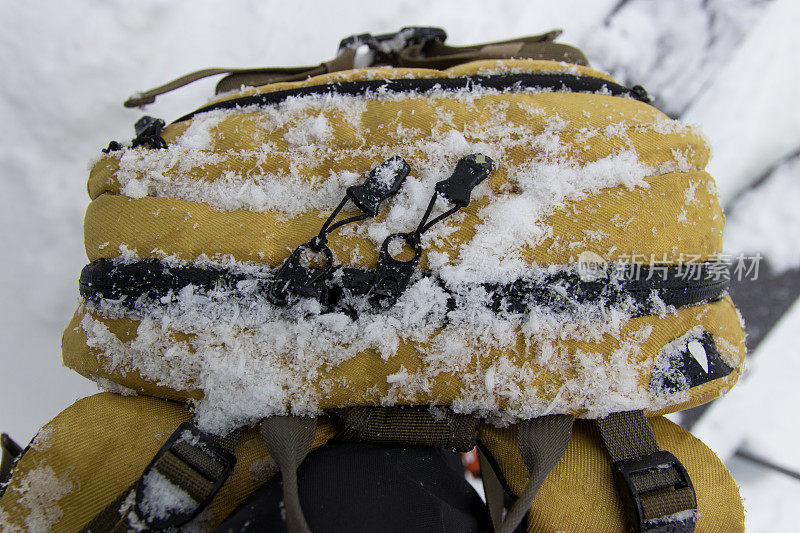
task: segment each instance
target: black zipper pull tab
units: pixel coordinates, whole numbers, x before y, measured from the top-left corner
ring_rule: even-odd
[[[372,290],[369,297],[370,305],[383,309],[391,307],[404,292],[412,277],[421,257],[421,248],[418,233],[396,233],[386,238],[381,247]],[[414,250],[414,256],[409,260],[403,261],[393,258],[389,250],[389,246],[393,240],[400,238]]]
[[[450,202],[460,207],[466,207],[469,203],[472,190],[492,173],[495,164],[492,159],[482,154],[472,154],[459,160],[453,173],[450,177],[436,184],[435,190]]]
[[[394,156],[374,168],[370,173],[365,183],[352,186],[347,189],[347,196],[360,210],[373,217],[378,213],[381,203],[398,192],[404,181],[410,172],[410,166],[401,156]]]
[[[371,304],[385,309],[393,305],[406,289],[421,256],[420,236],[437,223],[469,204],[472,190],[490,174],[495,166],[493,160],[482,154],[472,154],[459,160],[451,177],[436,184],[434,193],[415,232],[393,234],[384,240],[379,255],[374,284],[370,297]],[[414,250],[414,257],[408,261],[400,261],[392,257],[388,249],[391,242],[400,237]],[[438,196],[444,197],[453,207],[428,222]]]

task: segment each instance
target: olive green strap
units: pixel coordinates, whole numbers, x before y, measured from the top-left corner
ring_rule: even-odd
[[[532,504],[536,494],[547,476],[562,457],[570,440],[574,419],[572,415],[549,415],[541,417],[523,421],[518,424],[518,447],[529,473],[529,482],[520,496],[506,515],[500,527],[496,531],[500,533],[512,533],[524,519]]]
[[[474,448],[479,420],[469,415],[456,414],[451,411],[443,409],[437,416],[432,415],[428,407],[413,406],[403,407],[369,407],[363,406],[344,409],[340,413],[342,424],[342,431],[336,439],[347,442],[358,442],[388,446],[423,446],[448,448],[466,452]]]
[[[567,45],[553,42],[563,31],[554,30],[543,34],[504,41],[468,46],[455,47],[447,45],[440,41],[432,41],[428,43],[409,46],[399,52],[393,66],[401,67],[445,69],[464,63],[484,59],[506,59],[517,58],[562,61],[585,66],[589,64],[585,55],[577,48]]]
[[[499,529],[502,523],[504,510],[505,491],[493,465],[490,462],[479,446],[478,452],[480,471],[484,489],[485,500],[488,508],[493,528],[495,531]]]
[[[242,86],[253,87],[274,83],[283,82],[301,81],[311,77],[333,72],[353,69],[356,49],[343,49],[335,58],[313,67],[275,68],[240,69],[236,71],[230,71],[230,75],[222,78],[216,86],[215,93],[219,94],[230,91],[239,90]]]
[[[199,70],[185,75],[152,89],[134,94],[124,102],[124,106],[129,108],[143,106],[154,102],[156,97],[202,79],[221,74],[229,74],[218,83],[216,90],[217,94],[228,91],[238,89],[243,85],[248,86],[254,86],[277,82],[305,80],[310,77],[336,71],[345,70],[353,68],[353,60],[355,56],[355,49],[345,49],[334,59],[315,66],[298,67],[242,68],[211,68]]]
[[[665,527],[674,532],[692,532],[695,526],[697,505],[696,497],[691,481],[685,469],[675,456],[666,451],[660,450],[651,427],[642,410],[615,413],[596,421],[605,446],[612,463],[616,483],[632,525],[638,531],[660,531]]]
[[[267,450],[275,461],[281,471],[283,486],[283,501],[286,514],[286,524],[288,533],[309,533],[309,527],[302,512],[298,491],[297,469],[308,454],[313,443],[317,425],[317,418],[285,416],[276,416],[264,419],[261,423],[261,434]]]
[[[240,428],[223,437],[218,437],[202,432],[189,422],[179,426],[162,447],[137,481],[120,494],[83,528],[82,532],[124,532],[142,529],[163,529],[182,526],[202,511],[229,476],[236,462],[233,454],[242,432]],[[196,504],[188,508],[168,512],[166,516],[146,516],[143,492],[151,475],[164,479],[177,489],[188,495]]]
[[[381,52],[372,65],[384,65],[398,67],[444,69],[460,64],[483,59],[500,59],[521,58],[559,61],[588,66],[588,58],[578,49],[568,45],[552,42],[562,33],[560,29],[538,35],[476,45],[455,47],[444,44],[441,40],[431,39],[408,45],[398,51]],[[341,49],[337,57],[315,66],[268,68],[212,68],[195,71],[153,89],[134,94],[123,103],[127,107],[137,107],[153,103],[156,97],[204,78],[221,74],[229,74],[217,84],[216,94],[239,89],[243,86],[257,86],[280,82],[301,81],[313,76],[355,68],[356,46],[348,46]]]

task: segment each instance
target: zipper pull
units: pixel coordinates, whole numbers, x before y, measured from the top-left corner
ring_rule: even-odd
[[[165,125],[165,120],[148,116],[142,116],[134,125],[135,137],[131,142],[131,149],[142,145],[146,145],[152,149],[167,149],[167,144],[161,136],[161,132]],[[106,154],[123,149],[123,144],[116,141],[111,141],[107,148],[100,150]]]
[[[274,305],[281,306],[287,305],[292,297],[320,297],[321,301],[325,299],[326,288],[323,282],[332,269],[333,257],[331,250],[326,246],[314,251],[310,243],[305,243],[296,248],[284,262],[276,273],[274,279],[269,285],[267,297]],[[303,264],[305,260],[304,254],[309,250],[324,254],[325,262],[322,267],[313,267]]]
[[[398,192],[404,180],[410,172],[410,167],[402,157],[394,156],[372,170],[364,184],[351,186],[347,190],[347,195],[359,209],[371,216],[375,216],[379,210],[381,203]]]
[[[144,116],[135,123],[134,127],[136,136],[133,140],[131,145],[132,149],[138,146],[145,145],[152,149],[167,149],[167,144],[161,136],[161,132],[165,125],[165,120],[148,116]]]
[[[482,154],[473,154],[459,160],[453,173],[450,177],[436,184],[435,190],[453,204],[462,207],[469,205],[472,190],[490,174],[493,169],[493,160]]]
[[[437,223],[470,203],[472,190],[489,176],[495,166],[493,160],[482,154],[472,154],[459,160],[454,171],[450,177],[437,183],[435,189],[425,213],[416,230],[410,233],[398,233],[391,235],[384,240],[379,255],[374,284],[369,299],[373,306],[385,309],[393,305],[406,289],[421,257],[420,236]],[[403,239],[414,251],[414,256],[409,261],[398,261],[389,252],[389,244],[397,238]],[[454,206],[429,222],[428,221],[434,206],[440,195]]]
[[[394,156],[377,166],[372,170],[363,184],[349,187],[344,198],[323,225],[316,237],[296,248],[280,267],[271,283],[267,292],[268,299],[274,304],[280,306],[288,305],[293,297],[318,297],[325,305],[328,300],[328,288],[325,282],[332,270],[333,255],[327,244],[327,235],[346,224],[363,220],[377,214],[381,203],[397,192],[410,171],[410,167],[402,157]],[[308,251],[324,254],[325,261],[323,267],[304,266],[304,254]],[[352,201],[363,213],[335,222],[334,221],[348,201]]]
[[[396,233],[388,237],[383,241],[380,252],[373,285],[369,298],[370,304],[374,307],[385,309],[391,307],[405,290],[409,283],[419,262],[421,255],[421,247],[418,233]],[[414,255],[410,260],[402,261],[394,258],[389,251],[389,247],[392,241],[399,238],[404,240],[414,251]]]

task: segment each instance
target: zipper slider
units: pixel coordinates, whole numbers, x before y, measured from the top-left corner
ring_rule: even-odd
[[[379,257],[372,289],[368,300],[372,306],[384,309],[391,307],[404,292],[412,277],[421,257],[421,247],[418,233],[398,233],[391,235],[384,240],[379,253]],[[397,238],[403,239],[414,251],[414,255],[410,260],[404,261],[393,258],[389,250],[389,245]]]
[[[144,116],[135,123],[134,127],[136,136],[133,140],[131,145],[132,149],[142,145],[146,145],[152,149],[167,149],[167,144],[161,136],[161,132],[165,125],[165,120],[148,116]]]

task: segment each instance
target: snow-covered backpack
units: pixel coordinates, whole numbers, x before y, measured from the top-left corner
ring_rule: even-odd
[[[486,45],[450,47],[436,28],[407,28],[395,34],[344,39],[336,59],[311,68],[202,71],[133,98],[128,105],[149,104],[155,96],[206,75],[226,73],[212,102],[170,123],[144,116],[131,143],[112,142],[91,170],[84,235],[89,260],[80,277],[81,304],[63,335],[63,363],[109,391],[76,402],[44,427],[23,453],[11,444],[0,514],[4,530],[114,531],[217,527],[251,492],[281,471],[288,531],[309,531],[298,496],[297,468],[311,451],[335,442],[479,450],[487,502],[496,531],[513,532],[524,520],[528,531],[742,531],[743,512],[737,486],[718,458],[702,443],[663,416],[716,399],[737,383],[745,354],[743,325],[727,293],[727,267],[721,259],[724,219],[713,178],[704,171],[710,152],[702,136],[653,107],[642,87],[628,88],[589,66],[580,50],[553,42],[558,32]]]

